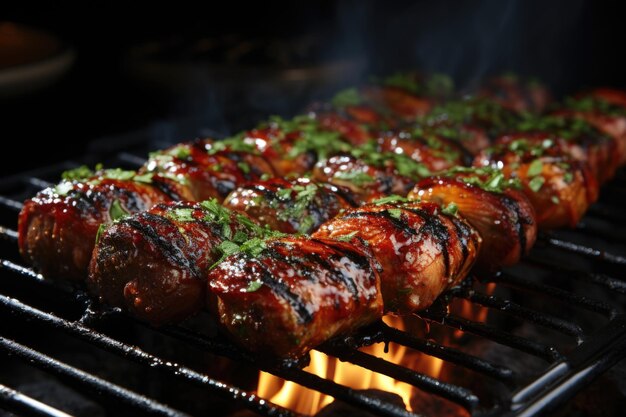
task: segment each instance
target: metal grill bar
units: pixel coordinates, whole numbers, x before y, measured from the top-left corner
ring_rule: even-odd
[[[293,381],[305,387],[325,394],[367,411],[381,415],[392,417],[416,417],[417,415],[397,406],[365,393],[352,389],[301,370],[289,367],[278,367],[259,360],[254,364],[262,370],[284,379]],[[246,356],[240,354],[237,349],[230,346],[230,352],[223,342],[214,340],[179,327],[171,328],[162,329],[164,333],[183,341],[202,350],[211,350],[224,351],[226,356],[236,360],[246,360]]]
[[[334,356],[340,359],[391,377],[397,380],[402,381],[455,402],[461,405],[471,411],[475,409],[479,403],[479,398],[469,390],[452,384],[443,383],[436,379],[413,371],[405,367],[391,363],[385,360],[357,350],[338,346],[328,346],[319,350],[329,355]]]
[[[537,256],[532,254],[525,258],[524,262],[531,265],[540,267],[544,269],[548,269],[553,273],[570,278],[581,279],[596,284],[600,285],[621,294],[626,294],[626,281],[604,274],[582,271],[556,264],[540,258]]]
[[[26,417],[71,417],[69,414],[45,404],[4,385],[0,384],[0,408],[13,412]]]
[[[465,332],[469,332],[474,334],[527,353],[545,360],[548,362],[552,362],[563,359],[563,356],[553,347],[505,332],[493,326],[469,320],[461,317],[450,315],[441,315],[437,313],[427,312],[420,315],[423,317]]]
[[[536,282],[504,272],[492,281],[503,283],[540,294],[552,296],[553,298],[566,301],[570,304],[578,306],[593,312],[601,314],[609,318],[613,317],[617,312],[613,307],[603,302],[586,297],[577,295],[559,288]]]
[[[568,335],[576,337],[577,340],[582,341],[583,331],[581,327],[576,324],[549,314],[523,307],[511,301],[494,296],[480,293],[474,291],[459,296],[465,299],[474,302],[483,306],[499,310],[516,317],[525,320],[553,329]]]
[[[509,384],[514,380],[515,376],[514,372],[510,369],[493,363],[483,359],[467,354],[456,349],[444,346],[431,341],[418,338],[409,334],[382,324],[383,328],[382,331],[386,340],[414,349],[418,350],[430,355],[465,367]]]
[[[545,233],[539,233],[538,242],[569,252],[586,257],[598,262],[608,263],[621,266],[626,266],[626,257],[599,250],[594,248],[553,237]]]
[[[0,349],[29,363],[42,370],[61,378],[67,379],[80,389],[88,389],[91,393],[102,394],[109,398],[114,399],[132,407],[143,414],[173,417],[187,417],[187,415],[146,397],[80,370],[20,344],[0,336]]]
[[[68,321],[51,314],[34,308],[14,299],[0,295],[0,307],[4,308],[30,319],[34,319],[63,331],[112,353],[165,372],[170,375],[191,383],[233,400],[260,414],[268,416],[293,416],[293,413],[259,398],[255,395],[218,381],[184,366],[161,359],[138,348],[125,344],[78,323]]]

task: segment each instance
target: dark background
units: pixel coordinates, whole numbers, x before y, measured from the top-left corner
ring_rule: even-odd
[[[2,19],[26,24],[55,33],[75,49],[77,58],[72,70],[56,85],[34,94],[0,101],[0,133],[6,154],[0,173],[4,175],[82,154],[92,140],[144,128],[159,129],[163,121],[184,120],[195,129],[206,127],[225,132],[240,128],[271,113],[292,114],[310,100],[328,92],[317,87],[318,95],[306,88],[281,86],[273,96],[265,89],[259,102],[254,82],[237,85],[238,71],[225,71],[233,86],[243,86],[236,96],[227,87],[215,93],[216,82],[208,69],[211,59],[174,53],[165,57],[166,61],[191,63],[201,75],[184,88],[164,88],[146,83],[128,70],[129,51],[135,46],[154,41],[176,41],[183,45],[196,39],[234,34],[243,39],[281,39],[287,42],[314,33],[321,46],[293,64],[272,67],[278,75],[288,66],[310,67],[343,59],[354,64],[333,87],[345,82],[357,82],[372,74],[385,74],[404,69],[420,69],[446,72],[454,76],[460,89],[468,90],[485,76],[504,71],[513,71],[545,80],[559,94],[566,94],[591,85],[626,87],[624,7],[618,3],[583,1],[485,1],[481,2],[441,1],[435,2],[353,1],[275,2],[249,2],[232,0],[227,2],[206,2],[207,12],[179,2],[168,2],[163,6],[110,2],[97,6],[85,1],[78,4],[3,4]],[[188,133],[173,129],[172,140],[188,139]],[[254,56],[241,64],[248,72],[256,67]],[[258,66],[265,62],[263,57],[258,57]]]

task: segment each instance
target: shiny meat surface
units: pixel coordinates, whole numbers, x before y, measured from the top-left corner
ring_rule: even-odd
[[[379,319],[384,312],[377,269],[366,247],[361,244],[303,237],[285,237],[267,241],[257,253],[252,254],[243,252],[230,256],[210,272],[208,280],[211,292],[216,298],[216,308],[220,321],[234,340],[256,353],[263,353],[285,357],[299,357],[312,348],[336,335],[348,332]]]
[[[549,141],[543,141],[539,144],[526,138],[526,134],[506,136],[499,139],[496,144],[477,155],[473,166],[482,167],[501,168],[506,177],[519,179],[524,193],[534,207],[539,228],[574,227],[592,203],[598,198],[598,183],[585,163],[578,161],[563,153]]]
[[[223,144],[209,140],[199,140],[194,142],[180,144],[163,151],[152,153],[150,158],[140,172],[154,174],[154,183],[163,183],[186,189],[179,199],[194,201],[200,201],[215,198],[221,201],[234,189],[239,185],[247,181],[260,179],[264,175],[274,176],[274,171],[265,159],[252,150],[233,150]]]
[[[143,211],[160,202],[170,201],[170,197],[152,185],[128,179],[124,180],[96,176],[84,181],[64,181],[55,187],[47,188],[25,202],[20,214],[18,222],[19,249],[23,257],[46,277],[74,280],[84,280],[100,224],[105,224],[131,213]]]
[[[123,219],[108,227],[101,235],[95,248],[89,270],[88,285],[92,293],[104,303],[125,309],[134,315],[153,324],[169,323],[179,321],[197,312],[204,307],[206,299],[207,272],[232,245],[257,236],[252,222],[244,215],[228,211],[214,202],[195,203],[187,202],[177,202],[158,205],[149,210]]]
[[[529,252],[535,242],[537,233],[537,224],[534,210],[530,202],[522,192],[512,187],[504,185],[505,180],[499,171],[473,170],[467,169],[467,172],[452,173],[448,176],[428,178],[419,182],[409,195],[409,199],[413,199],[434,202],[454,209],[476,229],[482,238],[482,245],[478,255],[477,268],[488,272],[492,272],[503,266],[509,266],[518,262],[522,256]]]
[[[368,244],[376,260],[383,267],[380,274],[382,291],[386,311],[394,313],[409,313],[426,308],[445,290],[458,283],[467,275],[477,256],[480,247],[481,239],[477,232],[467,223],[458,217],[444,214],[438,204],[418,202],[410,202],[402,204],[370,204],[349,211],[326,223],[311,236],[318,238],[326,238],[347,240],[352,242],[362,240]]]
[[[224,203],[226,207],[243,212],[262,225],[266,225],[275,230],[286,233],[300,233],[309,234],[316,229],[324,222],[336,216],[341,210],[352,207],[348,193],[343,191],[337,187],[327,184],[319,184],[306,178],[287,180],[279,178],[275,178],[265,181],[252,182],[238,188],[227,197]]]

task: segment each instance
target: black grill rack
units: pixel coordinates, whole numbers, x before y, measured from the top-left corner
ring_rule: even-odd
[[[463,407],[473,416],[526,416],[544,414],[564,404],[577,392],[626,356],[626,316],[621,308],[626,298],[626,260],[624,248],[626,225],[620,201],[626,194],[624,172],[602,190],[602,200],[591,208],[581,224],[575,230],[541,235],[535,249],[520,265],[488,278],[476,277],[449,292],[418,318],[433,326],[459,331],[484,345],[504,347],[509,353],[506,360],[500,360],[455,346],[448,346],[424,336],[394,329],[381,322],[361,330],[347,339],[329,342],[317,349],[327,354],[410,384],[423,392],[443,398]],[[135,145],[130,151],[98,152],[87,155],[81,161],[70,161],[5,179],[0,184],[0,319],[6,326],[0,326],[0,349],[3,355],[58,378],[65,385],[99,403],[111,414],[184,416],[189,407],[184,401],[168,400],[125,387],[125,379],[113,380],[62,361],[45,351],[37,337],[21,335],[46,331],[83,342],[81,350],[103,350],[142,373],[164,380],[192,385],[223,401],[264,416],[294,416],[298,414],[258,397],[250,387],[246,389],[224,382],[200,367],[186,364],[187,356],[170,359],[151,351],[155,343],[127,342],[117,335],[121,327],[140,328],[152,338],[163,338],[197,352],[206,352],[274,375],[331,396],[358,409],[382,416],[405,417],[420,415],[369,393],[355,390],[304,371],[299,367],[266,362],[252,357],[220,336],[180,326],[153,328],[116,311],[94,312],[92,302],[83,292],[64,283],[48,280],[22,264],[17,251],[16,219],[23,200],[59,179],[61,171],[83,164],[104,161],[107,166],[135,167],[144,161],[136,155],[146,154]],[[395,343],[440,359],[473,376],[454,383],[440,380],[363,352],[357,348],[377,342]],[[25,415],[42,416],[66,416],[63,412],[15,390],[6,374],[0,372],[0,408]],[[490,309],[490,318],[486,324],[450,312],[448,304],[462,300]],[[464,381],[479,379],[496,387],[487,401]],[[519,362],[529,357],[541,365],[528,372],[520,371]],[[104,324],[116,316],[115,332]],[[483,290],[488,283],[496,284],[492,295]],[[540,330],[530,334],[522,330],[529,327]],[[502,317],[492,321],[492,313]]]

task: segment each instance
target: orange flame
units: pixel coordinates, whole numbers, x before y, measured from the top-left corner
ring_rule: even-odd
[[[411,410],[411,398],[415,388],[408,384],[347,362],[343,362],[317,351],[312,351],[310,364],[304,370],[316,375],[355,389],[378,389],[399,395],[410,412]],[[333,398],[316,391],[310,390],[292,382],[283,380],[270,374],[260,372],[257,394],[261,397],[302,414],[312,415],[333,401]],[[412,351],[403,346],[390,344],[386,353],[383,342],[361,349],[364,352],[384,359],[393,363],[403,365],[437,378],[441,372],[443,364],[443,360]],[[406,326],[400,317],[387,316],[383,319],[388,326],[404,330]]]

